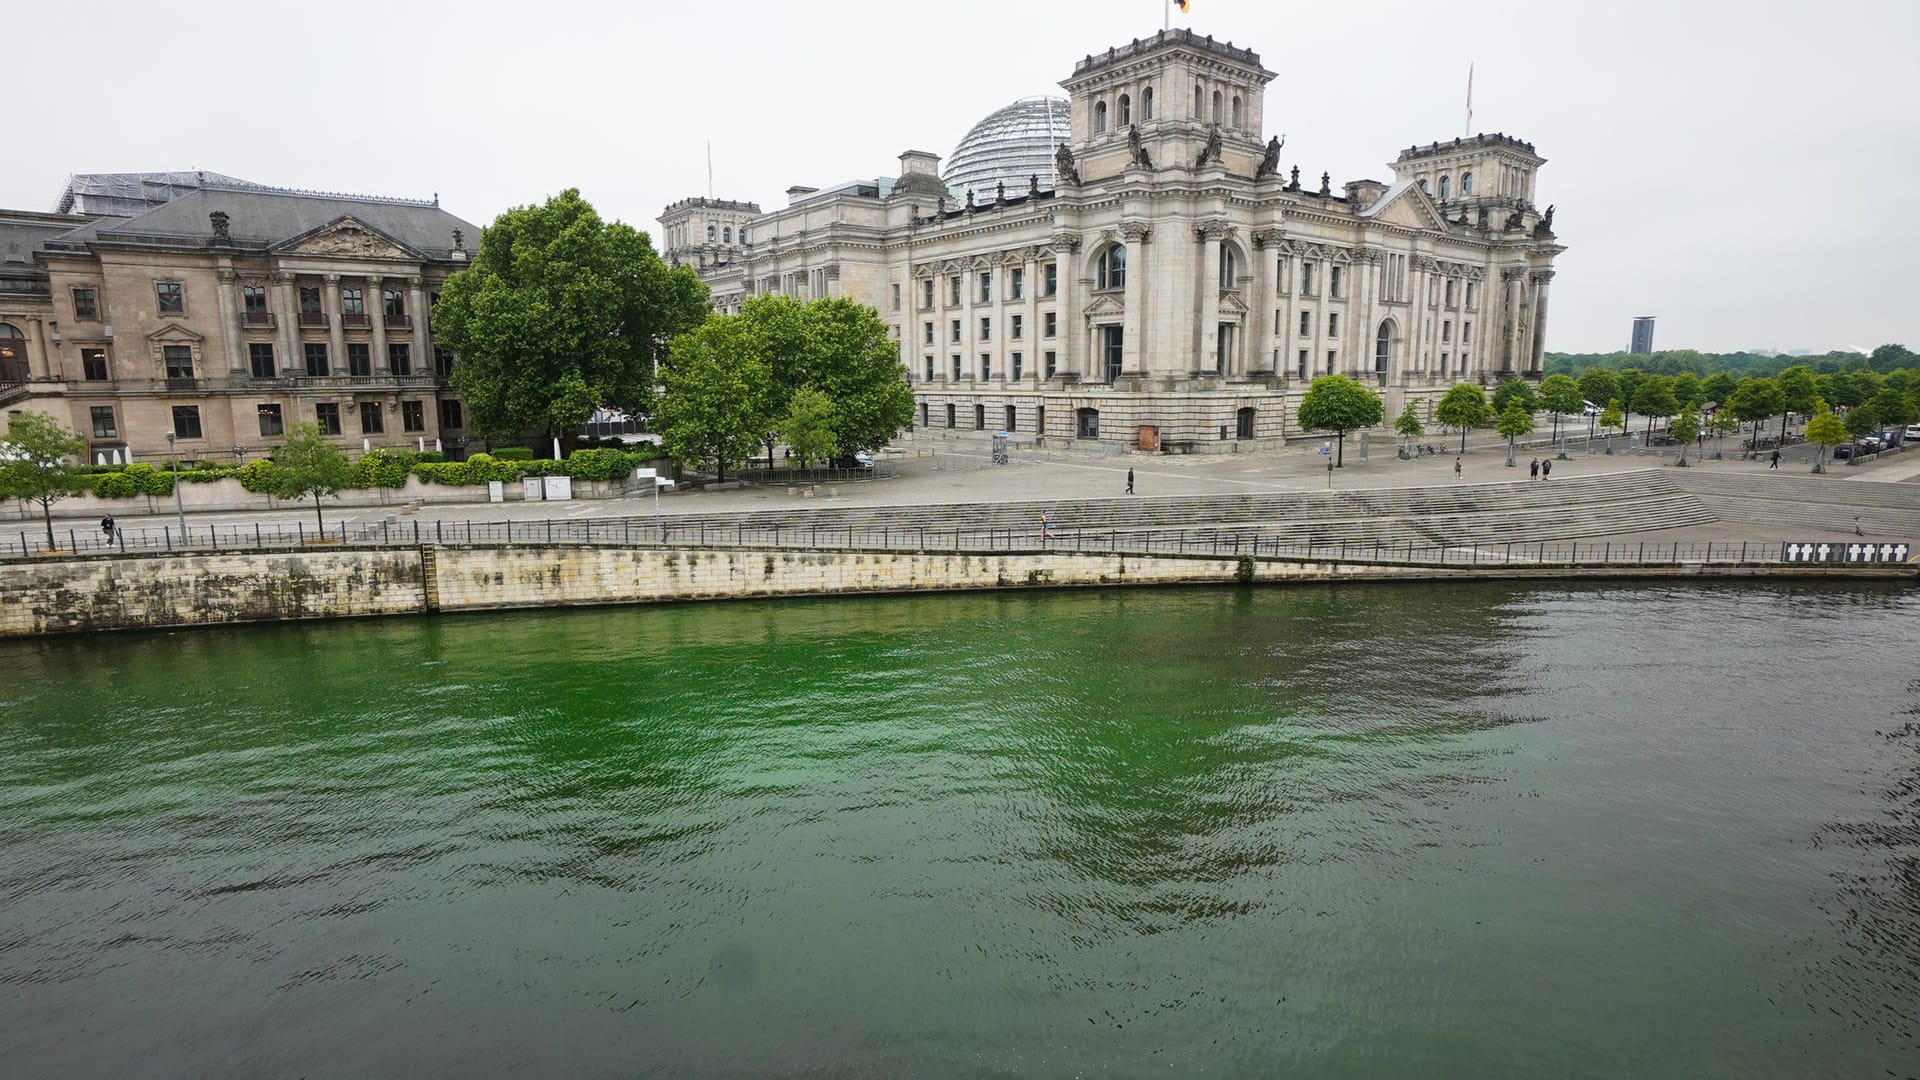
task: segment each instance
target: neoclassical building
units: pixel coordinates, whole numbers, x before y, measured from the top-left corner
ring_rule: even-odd
[[[1536,209],[1535,176],[1543,160],[1526,141],[1500,134],[1408,146],[1391,165],[1393,181],[1306,179],[1264,132],[1264,90],[1274,76],[1251,50],[1171,29],[1082,59],[1065,81],[1071,133],[1026,180],[952,196],[933,153],[902,153],[898,175],[826,189],[792,188],[787,208],[733,220],[741,240],[701,267],[721,311],[752,295],[847,296],[875,307],[893,327],[925,427],[995,430],[1210,451],[1284,439],[1311,378],[1344,372],[1380,390],[1392,418],[1408,400],[1425,409],[1455,382],[1539,377],[1556,243],[1552,208]],[[660,219],[669,236],[684,236],[702,200],[679,202]],[[955,154],[980,169],[979,148],[963,145]],[[1032,146],[1008,149],[1032,161]]]
[[[326,195],[273,189],[196,174],[196,183],[165,192],[131,216],[0,213],[0,242],[9,254],[0,278],[0,409],[36,409],[63,419],[88,440],[90,461],[161,460],[169,453],[168,432],[182,458],[234,462],[267,455],[298,422],[313,422],[344,446],[442,447],[458,457],[467,440],[465,409],[447,383],[454,357],[435,346],[428,314],[445,279],[467,265],[466,245],[480,230],[429,201]]]

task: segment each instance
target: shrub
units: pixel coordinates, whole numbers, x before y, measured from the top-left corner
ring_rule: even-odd
[[[183,483],[209,483],[235,476],[238,471],[233,468],[225,466],[210,466],[196,469],[182,471],[179,475],[179,480]]]
[[[171,494],[173,490],[173,481],[170,473],[160,472],[151,463],[137,462],[127,466],[122,473],[133,482],[136,493],[149,496],[163,496]]]
[[[505,461],[488,454],[483,453],[473,455],[465,462],[472,471],[473,479],[468,483],[485,483],[491,481],[511,482],[519,477],[520,473],[519,465],[511,461]]]
[[[621,450],[608,448],[598,449],[577,450],[566,462],[567,474],[579,480],[594,481],[606,481],[629,474],[634,466],[629,463],[630,455]]]
[[[534,453],[532,449],[524,447],[505,447],[494,450],[491,456],[500,460],[509,461],[529,461],[534,459]]]
[[[121,471],[118,470],[99,474],[93,477],[92,485],[94,494],[101,498],[127,498],[138,494],[138,490],[133,479]]]
[[[468,462],[443,462],[418,462],[412,469],[412,474],[418,476],[425,482],[449,486],[463,486],[475,483],[471,466]]]
[[[379,487],[392,488],[403,487],[413,461],[413,453],[401,450],[375,449],[368,452],[353,464],[351,485],[361,488]]]
[[[443,451],[427,451],[416,454],[415,459],[415,463],[443,463],[446,459]]]
[[[277,467],[274,462],[268,459],[258,459],[241,467],[235,474],[244,490],[255,493],[267,493],[272,491]]]

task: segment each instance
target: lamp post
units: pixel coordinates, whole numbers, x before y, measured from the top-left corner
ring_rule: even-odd
[[[180,493],[179,480],[178,460],[175,451],[176,432],[169,430],[164,434],[169,447],[173,479],[173,492],[175,496],[177,517],[181,532],[182,544],[186,541],[187,533],[184,517],[184,511]]]

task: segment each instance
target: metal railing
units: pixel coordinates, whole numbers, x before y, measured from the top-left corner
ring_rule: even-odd
[[[110,536],[95,528],[56,529],[54,548],[45,547],[45,530],[24,529],[0,541],[0,562],[63,554],[96,555],[237,550],[375,548],[438,546],[589,545],[879,552],[1064,553],[1254,558],[1363,565],[1450,568],[1559,568],[1788,565],[1787,544],[1770,540],[1697,543],[1644,541],[1441,543],[1406,541],[1306,541],[1265,535],[1255,528],[1092,529],[1077,528],[983,528],[870,525],[757,524],[636,516],[598,521],[583,519],[345,523],[310,529],[302,524],[121,528]]]

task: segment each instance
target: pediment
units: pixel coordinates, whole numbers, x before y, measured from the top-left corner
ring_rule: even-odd
[[[425,256],[385,234],[351,217],[344,217],[289,239],[276,247],[275,251],[286,254],[418,261]]]
[[[147,339],[151,341],[178,342],[201,342],[205,340],[204,335],[195,332],[177,323],[169,323],[146,335]]]
[[[1249,310],[1248,306],[1237,293],[1227,292],[1221,294],[1218,310],[1219,315],[1237,317],[1244,316]]]
[[[1123,303],[1112,294],[1098,296],[1083,309],[1083,314],[1090,318],[1113,315],[1123,314],[1125,309]]]
[[[1381,222],[1417,229],[1448,229],[1447,224],[1429,197],[1415,185],[1407,185],[1402,191],[1387,197],[1384,203],[1369,209],[1365,216]]]

